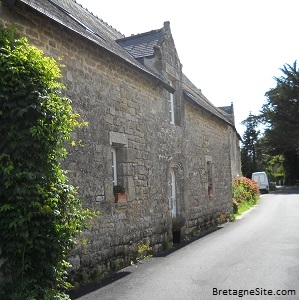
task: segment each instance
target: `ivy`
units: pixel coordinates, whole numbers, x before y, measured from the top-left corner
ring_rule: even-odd
[[[79,115],[72,112],[71,100],[61,95],[64,87],[60,81],[61,73],[59,66],[53,58],[45,56],[42,51],[29,44],[26,38],[19,37],[16,29],[0,27],[0,175],[0,258],[5,262],[0,266],[0,271],[7,280],[0,283],[0,298],[9,300],[58,299],[69,299],[64,292],[69,286],[67,282],[67,270],[69,266],[66,259],[75,242],[76,235],[86,226],[87,221],[93,214],[87,210],[83,209],[81,200],[77,198],[76,190],[67,180],[66,172],[61,168],[61,161],[67,154],[64,144],[69,140],[74,129],[87,124],[79,121]]]

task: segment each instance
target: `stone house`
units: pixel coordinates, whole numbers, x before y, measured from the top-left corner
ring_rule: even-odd
[[[187,221],[181,232],[187,235],[204,230],[218,222],[220,216],[232,212],[232,180],[241,174],[239,141],[240,137],[234,126],[233,105],[216,108],[183,73],[182,68],[172,35],[169,22],[165,22],[162,28],[126,38],[119,32],[72,0],[0,0],[0,20],[6,27],[15,23],[22,35],[27,37],[30,43],[43,50],[46,55],[62,59],[64,64],[62,80],[66,87],[66,94],[72,101],[74,110],[79,113],[90,125],[74,133],[74,138],[83,141],[84,145],[71,148],[64,166],[71,171],[69,177],[72,184],[79,187],[79,192],[86,206],[101,211],[101,215],[95,219],[91,228],[82,234],[81,242],[70,258],[75,273],[110,272],[117,261],[120,267],[127,265],[136,253],[137,245],[149,242],[155,252],[162,250],[164,242],[172,239],[172,217],[182,214]],[[117,184],[124,185],[127,194],[125,202],[115,203],[113,186]]]

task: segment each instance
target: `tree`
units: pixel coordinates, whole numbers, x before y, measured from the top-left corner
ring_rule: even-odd
[[[277,83],[275,88],[270,89],[266,94],[267,102],[263,106],[261,116],[264,123],[268,126],[266,134],[273,147],[273,151],[281,152],[285,150],[297,150],[299,147],[299,142],[298,138],[299,128],[299,70],[297,70],[296,60],[292,66],[287,64],[282,68],[280,69],[284,75],[278,78],[274,77]]]
[[[298,138],[299,134],[299,72],[296,61],[292,65],[286,64],[280,69],[284,75],[278,78],[274,77],[276,81],[276,87],[269,90],[266,94],[267,102],[263,105],[260,116],[262,119],[263,123],[267,125],[265,132],[265,136],[268,142],[270,151],[272,155],[277,155],[281,154],[285,157],[284,164],[287,179],[292,180],[299,177],[299,171],[297,167],[299,164],[298,156],[299,142]]]
[[[241,150],[242,173],[245,177],[251,178],[251,174],[259,170],[262,170],[261,165],[262,165],[261,160],[261,154],[259,150],[259,136],[260,132],[257,130],[258,122],[258,118],[250,113],[248,118],[243,121],[242,120],[242,124],[246,126],[246,129],[243,135],[243,138]]]
[[[79,116],[73,113],[70,100],[62,96],[61,92],[64,87],[58,80],[62,76],[59,67],[54,59],[44,56],[43,52],[34,47],[29,45],[25,38],[19,38],[15,28],[0,28],[0,169],[0,258],[5,260],[0,269],[7,280],[0,285],[0,298],[11,299],[68,299],[63,290],[67,287],[66,274],[68,264],[65,260],[75,241],[76,234],[84,228],[85,222],[91,215],[88,210],[83,209],[81,201],[77,198],[75,189],[67,180],[66,173],[61,167],[60,163],[67,153],[64,146],[75,127],[85,125],[79,121]]]

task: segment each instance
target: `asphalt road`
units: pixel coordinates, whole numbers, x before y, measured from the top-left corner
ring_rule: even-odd
[[[72,295],[72,299],[89,300],[138,300],[183,300],[250,299],[299,299],[299,188],[287,188],[280,191],[261,196],[261,200],[257,206],[237,221],[229,223],[215,231],[165,256],[155,257],[146,260],[136,266],[131,266],[120,271],[111,279],[104,284],[85,287]]]

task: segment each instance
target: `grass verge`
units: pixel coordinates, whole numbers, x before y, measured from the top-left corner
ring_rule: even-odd
[[[238,204],[238,208],[237,212],[233,214],[233,220],[234,220],[238,217],[239,217],[244,213],[250,209],[254,206],[259,202],[259,197],[257,200],[251,199],[253,200],[245,201],[244,201]]]

